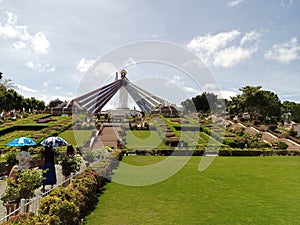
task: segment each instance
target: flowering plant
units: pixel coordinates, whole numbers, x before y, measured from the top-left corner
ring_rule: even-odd
[[[78,155],[65,155],[61,157],[60,165],[62,166],[62,174],[65,175],[70,175],[72,173],[80,170],[80,168],[82,160]]]
[[[7,180],[7,185],[5,190],[2,196],[1,195],[1,199],[4,203],[9,202],[19,202],[22,198],[27,199],[33,198],[35,189],[39,188],[42,184],[43,178],[43,174],[42,170],[36,169],[23,169],[25,170],[17,171],[17,179],[9,178]]]

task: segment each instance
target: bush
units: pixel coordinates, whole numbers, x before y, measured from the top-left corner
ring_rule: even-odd
[[[290,136],[295,137],[298,135],[298,132],[293,130],[290,130],[289,133]]]
[[[85,217],[93,207],[97,199],[97,194],[102,186],[108,181],[107,178],[112,171],[118,164],[119,160],[122,158],[121,151],[114,151],[109,158],[105,161],[101,167],[97,166],[97,172],[94,168],[89,168],[72,180],[70,184],[66,187],[61,186],[56,188],[41,200],[39,210],[39,216],[30,215],[30,216],[22,214],[4,223],[4,225],[71,225],[77,225],[80,223],[80,219]]]
[[[279,149],[284,150],[288,148],[288,144],[287,144],[283,141],[274,141],[276,142],[272,142],[273,149],[274,148],[275,148]]]
[[[17,152],[13,150],[11,151],[7,154],[5,158],[6,160],[6,164],[9,165],[14,165],[18,164],[18,160],[16,158]]]
[[[66,200],[52,194],[46,196],[41,200],[39,212],[40,215],[49,215],[50,217],[50,224],[53,224],[53,220],[55,221],[57,225],[65,225],[78,224],[79,222],[79,209],[77,205],[74,202]]]
[[[232,148],[244,148],[245,146],[245,140],[243,139],[236,139],[224,138],[223,140],[223,144],[227,145]]]
[[[8,221],[1,223],[3,225],[52,225],[52,224],[54,225],[54,223],[50,224],[49,217],[43,217],[45,218],[40,217],[36,217],[33,213],[27,214],[29,213],[23,213],[25,214],[21,214],[14,216],[10,217]]]
[[[277,129],[277,125],[270,125],[269,124],[268,129],[273,132]]]
[[[219,150],[218,155],[221,156],[232,156],[232,150]]]

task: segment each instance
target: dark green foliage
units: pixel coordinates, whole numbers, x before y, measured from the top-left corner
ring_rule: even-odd
[[[287,144],[283,141],[274,141],[276,142],[272,142],[272,146],[275,148],[282,150],[284,150],[288,148],[288,144]]]
[[[33,97],[29,98],[25,98],[14,90],[15,88],[13,84],[12,85],[11,80],[8,80],[4,79],[6,80],[1,80],[0,85],[0,108],[1,112],[3,110],[8,111],[14,109],[20,109],[25,108],[25,110],[32,109],[38,109],[43,110],[45,107],[45,102],[43,101],[38,100]]]
[[[283,119],[287,120],[288,121],[296,121],[294,122],[299,123],[300,121],[300,104],[298,103],[293,102],[289,101],[284,101],[283,103],[282,112],[283,116],[282,114]]]

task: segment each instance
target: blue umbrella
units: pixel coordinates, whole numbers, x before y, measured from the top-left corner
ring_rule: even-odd
[[[52,137],[49,137],[43,140],[40,144],[44,146],[56,146],[54,147],[60,146],[64,146],[68,145],[67,140],[66,142],[63,138],[55,136],[50,136]]]
[[[31,139],[32,138],[24,137],[19,137],[21,138],[17,138],[10,141],[7,145],[8,146],[32,146],[36,145],[36,142]]]

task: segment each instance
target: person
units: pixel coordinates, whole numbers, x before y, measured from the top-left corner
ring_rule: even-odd
[[[10,171],[8,177],[8,178],[12,178],[13,180],[17,181],[18,177],[18,165],[14,165]]]
[[[45,190],[45,186],[47,185],[51,185],[51,189],[53,188],[53,184],[54,186],[57,182],[55,164],[56,151],[54,148],[51,142],[50,142],[48,146],[45,146],[45,147],[41,152],[44,158],[44,164],[42,168],[43,172],[44,171],[43,175],[44,179],[42,183],[43,187],[42,188],[43,193]]]
[[[66,153],[67,156],[74,155],[76,154],[75,151],[74,147],[70,144],[67,146]]]
[[[29,146],[25,145],[21,147],[21,151],[16,155],[16,159],[17,159],[19,163],[18,164],[18,170],[28,169],[32,167],[33,163],[33,159],[29,152],[28,153]]]

